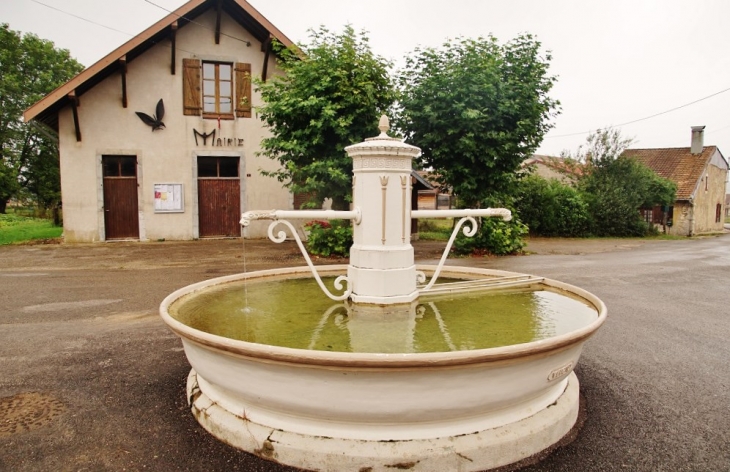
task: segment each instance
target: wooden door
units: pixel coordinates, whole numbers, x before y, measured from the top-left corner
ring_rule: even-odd
[[[206,156],[198,158],[198,196],[199,234],[200,238],[211,237],[241,237],[240,222],[240,195],[239,158],[235,157],[214,157]]]
[[[102,156],[104,213],[105,236],[106,240],[115,239],[139,239],[139,233],[137,165],[136,156]]]

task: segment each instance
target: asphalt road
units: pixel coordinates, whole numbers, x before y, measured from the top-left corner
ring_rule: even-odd
[[[226,240],[177,243],[111,244],[0,247],[0,471],[83,471],[124,470],[185,471],[283,471],[292,469],[271,464],[218,442],[201,428],[187,409],[184,383],[190,368],[178,340],[156,314],[160,301],[173,290],[200,280],[244,271],[304,264],[292,244]],[[628,240],[534,242],[534,255],[502,258],[456,259],[450,263],[525,272],[568,282],[593,292],[608,305],[609,319],[586,346],[577,371],[584,399],[586,420],[576,440],[552,453],[546,460],[522,470],[533,471],[730,471],[730,233],[718,237],[645,243]],[[426,263],[438,258],[438,246],[416,242],[417,259]]]

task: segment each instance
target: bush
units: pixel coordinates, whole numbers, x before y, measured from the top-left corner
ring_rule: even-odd
[[[347,221],[337,220],[330,222],[317,220],[306,223],[304,226],[308,232],[307,249],[312,254],[324,257],[345,257],[349,254],[349,250],[353,243],[352,228]]]
[[[612,160],[608,159],[593,162],[589,170],[579,182],[580,187],[584,192],[593,221],[592,233],[597,236],[620,237],[650,235],[654,227],[645,222],[639,212],[639,208],[657,205],[669,205],[675,200],[676,184],[660,177],[641,163],[630,158],[622,156]]]
[[[547,180],[534,174],[521,181],[516,202],[516,211],[519,215],[521,220],[529,227],[530,234],[542,236],[575,237],[585,236],[589,231],[591,216],[588,210],[588,205],[581,193],[572,187],[555,179]]]
[[[502,255],[515,254],[521,252],[525,245],[524,237],[528,234],[528,227],[517,218],[513,217],[512,221],[506,222],[499,218],[484,218],[476,235],[471,238],[463,235],[461,230],[454,243],[454,250],[458,255],[485,254]]]

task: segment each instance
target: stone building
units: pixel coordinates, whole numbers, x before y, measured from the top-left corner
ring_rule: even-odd
[[[666,226],[667,234],[689,236],[722,232],[724,223],[726,184],[728,177],[728,163],[716,146],[704,146],[704,126],[694,126],[692,130],[691,147],[677,148],[631,149],[624,151],[623,155],[635,158],[663,177],[677,183],[677,193],[674,205],[668,208],[657,207],[643,210],[643,214],[648,221],[658,225]]]
[[[97,62],[29,108],[23,116],[26,121],[34,120],[57,134],[59,143],[65,241],[84,242],[124,239],[139,240],[185,240],[208,237],[242,236],[238,220],[243,210],[259,208],[292,208],[292,195],[274,179],[262,176],[258,170],[274,170],[279,163],[255,154],[267,131],[255,115],[254,107],[262,102],[252,85],[252,76],[265,79],[281,72],[271,46],[273,38],[288,46],[293,43],[245,0],[191,0]],[[246,237],[265,237],[266,225],[262,223],[246,228]]]

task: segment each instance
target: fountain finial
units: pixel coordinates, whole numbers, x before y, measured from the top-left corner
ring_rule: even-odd
[[[387,133],[390,129],[390,125],[388,117],[384,114],[380,116],[378,127],[381,132],[378,136],[364,139],[367,141],[381,141],[385,140],[390,141],[402,141],[398,138],[390,137]]]
[[[378,129],[379,128],[381,132],[381,133],[379,137],[388,137],[387,132],[389,131],[390,127],[389,121],[388,117],[384,114],[380,117]]]

